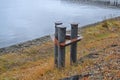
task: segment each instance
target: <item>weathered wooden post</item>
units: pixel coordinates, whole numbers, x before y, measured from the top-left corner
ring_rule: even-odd
[[[70,55],[70,64],[75,63],[77,60],[77,42],[75,42],[71,44]],[[71,24],[71,40],[73,40],[77,39],[78,35],[78,24]]]
[[[55,25],[55,34],[54,45],[55,43],[54,48],[54,61],[55,67],[58,67],[58,44],[57,46],[58,38],[58,27],[56,26],[61,25],[63,24],[60,22],[56,22]]]
[[[116,0],[116,6],[118,6],[118,0]]]
[[[61,46],[60,44],[65,43],[66,33],[66,27],[59,26],[58,29],[58,42],[59,40],[58,49],[58,68],[65,67],[65,46]]]

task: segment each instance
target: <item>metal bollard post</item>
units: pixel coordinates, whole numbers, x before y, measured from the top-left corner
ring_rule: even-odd
[[[70,64],[72,65],[73,62],[74,64],[77,60],[77,42],[75,42],[71,44],[70,55]],[[71,24],[71,41],[73,39],[77,39],[78,33],[78,24]]]
[[[55,43],[54,48],[54,61],[55,67],[58,67],[58,45],[56,43],[58,40],[58,27],[56,26],[61,25],[63,24],[60,22],[56,22],[55,25],[55,34],[54,45]]]
[[[59,27],[58,28],[58,39],[59,43],[58,48],[58,68],[65,67],[65,46],[60,46],[60,43],[64,43],[65,42],[66,32],[66,27],[61,27],[63,26]]]

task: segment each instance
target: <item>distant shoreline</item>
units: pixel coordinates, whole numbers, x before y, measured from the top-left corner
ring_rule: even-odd
[[[17,52],[22,50],[23,49],[28,48],[32,46],[35,46],[40,45],[46,42],[51,41],[52,41],[52,40],[49,35],[35,39],[31,40],[21,43],[10,46],[2,48],[0,48],[0,54],[9,53]],[[81,29],[88,27],[97,25],[103,22],[104,21],[106,21],[105,20],[91,24],[86,25],[79,28],[79,31],[81,31]],[[119,19],[120,21],[120,16],[117,17],[108,19],[107,20],[114,20]]]
[[[96,1],[98,0],[94,1],[87,1],[89,0],[85,1],[84,0],[76,1],[69,1],[67,0],[69,2],[73,2],[79,4],[84,4],[96,6],[101,7],[114,8],[115,9],[120,8],[120,4],[118,5],[110,4],[109,2],[105,1]],[[66,0],[65,0],[65,1],[66,1]]]

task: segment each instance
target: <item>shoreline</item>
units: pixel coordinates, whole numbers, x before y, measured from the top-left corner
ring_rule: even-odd
[[[13,53],[14,51],[14,53],[22,50],[26,48],[28,48],[33,46],[37,46],[45,43],[45,42],[52,41],[51,37],[49,35],[35,39],[27,41],[10,46],[1,48],[0,49],[0,56],[2,54]],[[94,23],[83,26],[79,27],[78,32],[81,32],[81,28],[82,29],[89,27],[98,25],[98,24],[102,23],[107,20],[114,20],[119,19],[120,21],[120,16],[119,16],[117,17],[116,17],[108,19]],[[69,31],[68,30],[68,32],[69,32]]]
[[[33,46],[37,46],[42,44],[46,42],[51,40],[50,36],[48,35],[43,37],[42,37],[31,40],[30,40],[23,42],[13,45],[6,47],[0,48],[0,55],[6,53],[4,54],[9,53],[13,53],[14,51],[14,53],[22,50],[26,48],[29,48]]]

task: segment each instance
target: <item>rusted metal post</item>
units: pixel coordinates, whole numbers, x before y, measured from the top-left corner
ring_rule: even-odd
[[[60,44],[65,42],[66,32],[66,27],[59,26],[58,29],[58,39],[59,43],[58,48],[58,68],[65,67],[65,46],[60,46]]]
[[[55,43],[54,48],[54,61],[55,67],[58,67],[58,45],[56,43],[58,39],[58,27],[56,26],[61,25],[63,24],[60,22],[56,22],[55,25],[55,34],[54,45]]]
[[[71,44],[70,55],[70,64],[72,65],[73,62],[74,64],[77,60],[77,42],[75,42]],[[71,24],[71,41],[73,39],[77,39],[78,33],[78,24]]]

